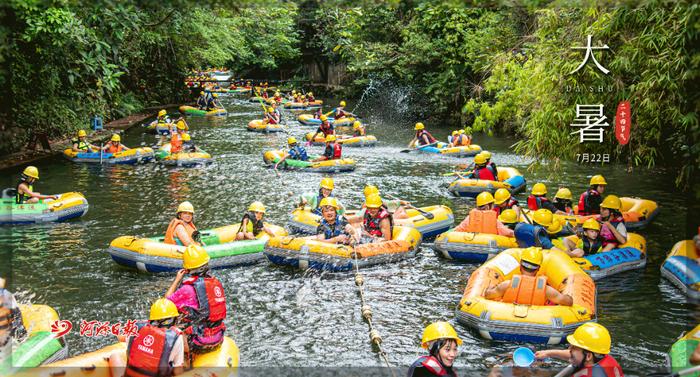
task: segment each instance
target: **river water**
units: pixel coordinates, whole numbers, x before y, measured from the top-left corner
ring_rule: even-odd
[[[196,143],[214,156],[215,164],[204,168],[182,169],[167,168],[155,163],[139,166],[99,166],[72,163],[57,157],[37,164],[42,178],[35,189],[47,193],[80,191],[89,199],[90,209],[85,217],[68,223],[0,229],[0,246],[4,261],[9,260],[11,286],[21,301],[48,304],[76,326],[68,338],[72,356],[113,343],[113,337],[90,338],[78,336],[77,327],[81,319],[116,322],[146,317],[150,304],[167,290],[173,276],[145,274],[117,266],[105,252],[111,240],[120,235],[152,236],[163,233],[179,202],[187,199],[195,205],[197,226],[202,230],[238,222],[250,202],[261,199],[268,207],[267,220],[283,226],[293,206],[294,194],[317,189],[321,176],[314,173],[282,172],[280,178],[262,164],[262,150],[284,146],[287,135],[246,132],[247,121],[259,117],[260,105],[225,99],[230,116],[220,119],[189,118],[191,133]],[[360,302],[352,274],[308,272],[282,268],[264,262],[253,266],[214,272],[224,283],[229,304],[228,333],[241,348],[241,366],[380,366],[384,364],[369,342],[368,330],[360,315]],[[563,162],[557,176],[544,169],[525,173],[529,188],[537,179],[547,183],[551,194],[559,184],[567,185],[576,196],[584,190],[591,174],[603,174],[609,183],[609,192],[624,196],[638,196],[658,201],[662,212],[642,234],[647,238],[649,258],[647,268],[614,276],[597,284],[599,319],[613,334],[613,353],[627,371],[644,371],[663,364],[666,352],[677,336],[697,323],[698,308],[660,277],[659,268],[671,246],[687,234],[687,201],[673,186],[674,171],[636,169],[631,175],[620,165],[600,167]],[[423,327],[436,320],[454,320],[455,309],[474,265],[453,263],[437,257],[426,243],[417,257],[396,264],[375,266],[364,270],[367,299],[374,312],[374,324],[383,337],[383,347],[394,366],[408,366],[421,352],[419,344]],[[465,160],[399,152],[412,137],[412,122],[394,123],[372,117],[369,131],[381,140],[376,148],[344,148],[344,155],[357,159],[358,167],[354,172],[334,175],[337,196],[353,207],[361,205],[363,185],[376,184],[383,192],[412,201],[415,205],[448,204],[460,222],[474,203],[469,200],[451,197],[443,185],[452,179],[441,175]],[[464,342],[455,366],[459,370],[488,368],[501,360],[518,345],[488,341],[461,324],[455,326]],[[525,172],[529,162],[508,150],[514,140],[476,135],[474,142],[493,152],[497,166],[513,166]],[[136,126],[123,135],[125,145],[152,144],[155,138]],[[289,132],[299,138],[312,129],[289,121]],[[451,129],[427,126],[443,140]],[[3,172],[10,186],[20,170]]]

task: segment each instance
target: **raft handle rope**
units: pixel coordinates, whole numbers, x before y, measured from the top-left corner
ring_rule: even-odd
[[[378,331],[374,327],[372,321],[372,311],[369,305],[366,303],[364,295],[364,278],[359,269],[358,253],[353,249],[353,254],[355,262],[354,264],[355,270],[355,283],[358,288],[361,302],[361,312],[362,316],[367,323],[369,328],[369,336],[372,343],[376,346],[379,351],[379,354],[391,372],[392,377],[396,377],[395,373],[390,362],[389,361],[386,353],[381,346],[382,339]]]

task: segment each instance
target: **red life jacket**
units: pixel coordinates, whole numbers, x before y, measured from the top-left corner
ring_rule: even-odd
[[[422,356],[414,362],[411,366],[409,370],[407,376],[412,377],[416,368],[423,368],[431,374],[433,375],[442,377],[445,376],[457,377],[456,373],[451,369],[448,372],[446,368],[444,368],[438,359],[433,356]]]
[[[150,325],[146,325],[140,329],[136,336],[130,338],[127,348],[127,364],[125,372],[125,376],[132,377],[157,377],[159,376],[168,377],[172,376],[172,368],[169,363],[170,355],[175,344],[181,332],[173,326],[169,329],[165,329]]]
[[[618,363],[613,357],[609,355],[605,355],[601,361],[596,364],[592,366],[586,367],[574,373],[572,377],[593,377],[595,369],[595,372],[603,372],[606,376],[611,377],[625,377],[621,367]],[[600,375],[599,373],[595,373],[595,375]]]
[[[183,285],[191,285],[195,290],[199,307],[196,314],[199,320],[207,324],[212,326],[220,324],[226,317],[226,300],[223,287],[220,281],[213,277],[199,277],[195,276],[183,281]]]
[[[329,135],[333,134],[333,128],[331,124],[327,121],[323,121],[319,128],[324,135],[324,137]]]
[[[504,202],[505,206],[501,207],[502,206],[495,206],[493,209],[499,216],[503,210],[507,209],[511,209],[519,204],[519,202],[511,197],[511,198]]]
[[[497,180],[492,171],[486,167],[476,167],[474,171],[473,175],[476,179],[496,181]]]
[[[514,275],[511,280],[511,284],[503,295],[502,302],[519,304],[524,305],[545,305],[546,299],[547,277],[542,275],[536,277],[521,275]]]
[[[545,197],[543,196],[536,196],[531,194],[528,198],[527,200],[528,208],[533,211],[535,211],[541,208],[543,208],[543,203],[548,202],[550,201]]]
[[[335,119],[339,119],[347,116],[347,115],[342,109],[338,108],[336,108]]]
[[[333,146],[333,159],[339,159],[341,158],[342,150],[342,146],[340,143],[336,142],[335,142]]]
[[[426,135],[430,144],[437,142],[437,138],[436,140],[427,130],[423,129],[418,131],[416,136],[418,141],[418,145],[422,145],[423,137],[423,135]]]
[[[578,206],[578,215],[583,216],[594,214],[599,214],[599,208],[590,208],[591,206],[586,204],[591,196],[600,196],[600,193],[593,189],[589,189],[581,194],[579,199]],[[586,207],[590,207],[587,209]]]
[[[272,125],[278,124],[277,118],[272,114],[271,113],[267,113],[266,118],[268,122],[268,124],[274,124]]]
[[[388,218],[390,222],[390,228],[393,227],[393,220],[389,212],[388,212],[383,206],[377,216],[373,218],[370,216],[368,211],[365,211],[363,224],[366,231],[371,235],[377,237],[382,237],[381,223],[383,219]]]

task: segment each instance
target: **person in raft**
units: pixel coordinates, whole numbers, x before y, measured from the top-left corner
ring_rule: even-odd
[[[105,145],[102,150],[106,153],[112,153],[110,154],[118,153],[122,151],[128,150],[131,149],[127,147],[122,144],[121,143],[121,138],[119,134],[113,134],[111,137],[110,142]]]
[[[548,210],[553,213],[565,214],[558,210],[546,196],[547,192],[547,186],[543,183],[539,182],[532,186],[531,194],[527,197],[527,202],[528,208],[532,211],[536,211],[543,208]]]
[[[318,192],[316,193],[310,192],[302,194],[300,198],[300,202],[298,207],[303,208],[308,205],[311,207],[311,212],[317,215],[321,216],[322,214],[320,207],[320,202],[325,198],[330,197],[334,197],[333,193],[334,187],[334,179],[327,177],[321,180]],[[344,212],[344,206],[335,200],[339,208],[338,213],[343,214]]]
[[[321,123],[316,131],[313,135],[309,140],[309,144],[315,140],[317,135],[322,134],[326,138],[331,135],[335,134],[334,126],[329,122],[326,115],[321,115],[320,117]]]
[[[514,231],[519,221],[519,217],[516,212],[512,209],[507,209],[502,211],[500,215],[498,216],[498,220],[502,223],[509,229]]]
[[[342,145],[337,142],[336,134],[326,136],[326,146],[323,154],[317,158],[311,161],[313,162],[317,162],[321,161],[341,159],[342,155]]]
[[[193,244],[198,245],[201,243],[197,240],[199,237],[199,233],[193,221],[194,215],[194,207],[189,201],[185,201],[179,204],[175,218],[171,220],[165,233],[164,243],[168,244],[188,246]]]
[[[548,209],[540,209],[534,212],[532,224],[525,222],[521,222],[517,224],[514,231],[514,235],[520,248],[533,247],[540,247],[546,249],[550,249],[555,248],[550,239],[550,234],[554,235],[561,231],[562,227],[560,222],[554,220],[553,215]]]
[[[219,280],[211,275],[209,265],[210,257],[202,247],[197,245],[189,245],[183,253],[183,269],[178,271],[175,279],[164,296],[172,301],[182,315],[184,332],[187,336],[189,349],[194,353],[199,354],[217,350],[224,340],[225,325],[223,322],[227,314],[225,293],[223,286]],[[189,279],[184,277],[189,274]]]
[[[172,122],[170,118],[167,115],[167,111],[164,109],[162,109],[158,112],[157,117],[157,123],[160,124],[165,124],[170,123]]]
[[[303,161],[308,161],[309,159],[306,149],[298,144],[296,137],[290,136],[287,140],[288,145],[289,149],[285,155],[274,165],[274,169],[277,169],[279,165],[283,163],[287,158],[294,160]]]
[[[350,244],[353,240],[357,241],[356,231],[348,222],[346,218],[338,213],[339,207],[336,198],[331,197],[327,197],[322,199],[319,206],[322,214],[322,218],[316,231],[318,240],[322,242],[333,243]]]
[[[186,133],[181,136],[182,142],[182,152],[193,153],[197,151],[196,147],[194,143],[191,138],[190,134]]]
[[[511,279],[490,287],[485,290],[484,297],[491,300],[498,300],[507,303],[511,303],[523,305],[544,305],[548,302],[559,305],[569,306],[573,305],[573,299],[570,295],[561,293],[556,289],[547,284],[547,277],[544,275],[537,276],[543,261],[543,253],[541,248],[537,247],[530,247],[522,250],[520,264],[519,263],[520,274],[513,275]]]
[[[607,195],[600,205],[600,214],[598,218],[602,225],[600,232],[600,235],[603,240],[603,251],[609,251],[618,247],[618,246],[627,242],[627,231],[624,219],[620,211],[622,205],[620,199],[614,195]]]
[[[563,239],[563,243],[566,248],[565,252],[571,257],[582,257],[595,254],[602,251],[603,247],[603,239],[600,235],[600,231],[601,227],[599,222],[593,218],[589,218],[583,223],[582,228],[583,229],[582,234],[579,234],[579,241],[575,243],[566,238]]]
[[[509,209],[513,210],[516,214],[518,220],[520,218],[521,210],[519,206],[519,202],[513,198],[509,190],[505,188],[500,188],[495,191],[494,197],[495,201],[494,211],[500,215],[504,210]]]
[[[377,194],[372,194],[367,197],[364,204],[367,210],[364,215],[362,225],[363,232],[362,233],[363,237],[362,242],[366,243],[373,242],[389,241],[392,239],[393,221],[391,214],[387,210],[382,207],[382,198]]]
[[[364,125],[359,121],[355,121],[353,124],[353,136],[355,137],[366,136],[366,130]]]
[[[263,220],[266,210],[265,206],[260,201],[254,201],[249,207],[247,212],[243,216],[240,224],[239,231],[236,236],[236,240],[250,240],[254,239],[263,232],[264,232],[271,236],[275,235],[273,231],[265,225]]]
[[[77,134],[77,138],[74,138],[71,140],[72,144],[72,150],[75,152],[88,152],[94,150],[99,150],[99,147],[92,144],[87,141],[87,134],[85,130],[79,130]]]
[[[415,136],[409,144],[409,147],[414,145],[419,146],[431,145],[432,144],[437,143],[437,139],[434,138],[425,128],[424,124],[420,122],[415,124],[414,129],[416,132]]]
[[[186,133],[186,126],[184,122],[178,122],[176,126],[176,131],[171,136],[170,142],[171,146],[170,153],[178,153],[182,151],[183,138]]]
[[[213,93],[212,98],[210,98],[210,100],[207,105],[207,111],[210,111],[214,109],[223,109],[222,105],[218,99],[218,95],[217,93]]]
[[[264,115],[263,123],[268,124],[275,125],[280,123],[280,119],[278,118],[274,108],[272,107],[268,107],[265,114]]]
[[[429,351],[429,355],[419,357],[410,367],[406,377],[433,377],[437,376],[446,377],[455,377],[457,376],[453,369],[454,362],[458,354],[458,346],[462,345],[462,340],[458,336],[454,328],[450,323],[440,321],[428,325],[424,330],[421,342],[421,347]]]
[[[483,180],[496,181],[498,177],[494,174],[492,169],[488,167],[486,156],[482,153],[478,153],[474,158],[474,162],[475,166],[473,171],[466,177],[469,179],[474,179]]]
[[[391,200],[387,200],[384,198],[382,198],[382,209],[386,210],[391,214],[393,219],[406,219],[409,217],[404,206],[409,205],[409,202],[398,199]],[[380,192],[377,186],[372,185],[368,185],[362,190],[366,201],[370,195],[380,195]],[[361,215],[364,216],[364,211],[366,211],[366,207],[363,204],[363,211],[361,211]]]
[[[44,195],[38,192],[33,191],[33,183],[39,179],[39,172],[37,168],[33,166],[27,166],[23,171],[20,177],[20,181],[17,186],[16,190],[15,199],[15,204],[30,204],[37,203],[41,200],[50,199],[58,199],[59,195]]]
[[[355,115],[347,111],[345,111],[346,102],[343,100],[341,100],[338,107],[334,109],[334,118],[337,120],[346,117],[350,116],[354,116]]]
[[[498,171],[497,167],[494,162],[491,161],[492,155],[490,151],[485,150],[481,152],[480,152],[484,157],[486,161],[486,166],[493,174],[496,179],[494,180],[498,180]]]
[[[580,195],[578,205],[578,215],[585,216],[599,214],[600,205],[602,202],[602,195],[605,191],[607,184],[605,178],[601,175],[594,175],[590,180],[588,189]]]
[[[196,102],[196,105],[199,110],[205,110],[207,106],[208,98],[208,97],[204,91],[200,91],[200,94]]]
[[[569,362],[575,368],[571,376],[580,377],[624,377],[623,370],[617,361],[610,355],[611,341],[611,337],[609,331],[603,326],[597,323],[591,322],[587,322],[577,328],[573,334],[567,336],[567,341],[569,345],[568,349],[564,350],[558,350],[554,349],[537,351],[535,357],[541,360],[548,358],[553,358]]]
[[[503,224],[498,218],[498,214],[493,209],[495,198],[488,192],[486,191],[479,194],[476,199],[476,208],[472,209],[469,214],[453,231],[460,232],[482,233],[493,234],[497,234],[503,236],[510,237],[514,237],[514,231]]]
[[[572,192],[567,188],[563,187],[559,188],[553,199],[553,204],[557,211],[567,215],[575,215],[572,206]]]

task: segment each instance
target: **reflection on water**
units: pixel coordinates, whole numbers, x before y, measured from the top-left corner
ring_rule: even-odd
[[[189,199],[196,208],[195,222],[201,230],[238,222],[250,202],[261,199],[268,207],[267,220],[283,226],[294,204],[294,195],[318,186],[321,175],[304,172],[282,172],[280,178],[262,164],[263,149],[284,147],[287,133],[262,134],[245,131],[246,124],[258,114],[258,104],[228,102],[228,118],[188,119],[197,144],[214,156],[215,164],[197,169],[173,169],[154,164],[133,167],[74,164],[58,158],[38,164],[43,179],[35,186],[42,192],[82,191],[91,203],[87,216],[71,223],[0,229],[0,245],[5,257],[11,249],[12,285],[23,299],[50,304],[75,325],[83,319],[115,322],[145,317],[151,302],[166,291],[173,276],[144,274],[115,265],[105,251],[110,241],[120,235],[152,236],[163,233],[179,202]],[[229,304],[228,329],[240,347],[242,366],[332,366],[383,365],[377,354],[372,352],[352,274],[303,272],[262,263],[251,267],[216,272],[226,287]],[[557,178],[545,169],[526,172],[528,161],[507,150],[514,140],[476,136],[475,142],[494,152],[494,161],[500,166],[513,166],[525,173],[530,187],[538,179],[547,184],[551,193],[564,184],[577,194],[585,190],[590,175],[602,172],[608,180],[611,193],[657,200],[663,212],[643,234],[648,238],[649,261],[646,269],[615,276],[598,284],[599,321],[612,331],[615,356],[629,370],[658,365],[675,337],[698,320],[696,308],[659,276],[659,266],[675,241],[684,238],[686,202],[673,190],[673,172],[639,170],[627,175],[618,165],[600,168],[564,162]],[[422,352],[419,345],[422,328],[436,320],[453,320],[456,305],[475,266],[449,262],[435,256],[426,244],[416,258],[391,265],[376,266],[365,270],[367,300],[374,312],[373,320],[384,341],[383,346],[394,366],[407,366]],[[344,154],[359,161],[357,171],[335,176],[336,194],[352,208],[361,205],[364,184],[377,184],[383,192],[412,201],[417,205],[444,204],[452,207],[459,222],[473,205],[471,201],[451,197],[443,186],[453,178],[442,176],[456,164],[471,160],[401,152],[413,135],[410,125],[375,122],[368,129],[381,141],[376,148],[344,148]],[[458,368],[486,368],[498,362],[503,354],[512,351],[516,345],[487,341],[461,324],[455,327],[465,342],[457,362]],[[113,343],[113,338],[82,338],[73,333],[68,337],[73,355]],[[152,144],[155,138],[134,127],[123,137],[126,145]],[[299,126],[288,113],[288,132],[299,138],[314,128]],[[430,131],[443,140],[451,130],[443,128]],[[311,147],[317,154],[323,147]]]

